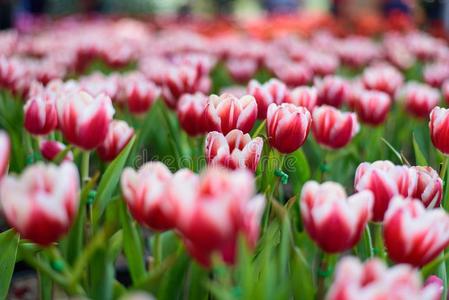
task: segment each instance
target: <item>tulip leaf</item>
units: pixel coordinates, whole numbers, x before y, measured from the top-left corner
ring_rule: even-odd
[[[307,159],[302,149],[298,149],[298,150],[291,154],[285,159],[284,166],[284,170],[288,173],[290,178],[293,185],[294,193],[299,192],[300,187],[308,180],[310,179],[311,175],[311,170]]]
[[[381,138],[382,142],[384,142],[389,149],[391,150],[401,163],[401,164],[405,163],[403,161],[403,157],[389,142],[383,138]]]
[[[159,287],[157,295],[157,299],[164,300],[178,299],[183,291],[183,284],[187,270],[189,266],[189,262],[190,260],[186,252],[182,249],[182,251],[177,257],[175,264],[163,275],[162,281]]]
[[[89,266],[90,274],[91,288],[89,294],[90,298],[94,300],[107,300],[112,299],[113,293],[114,278],[115,274],[114,266],[114,262],[111,258],[111,254],[109,250],[107,245],[105,243],[102,248],[98,249],[93,256],[91,262]]]
[[[11,280],[16,260],[17,251],[19,240],[19,236],[11,229],[0,234],[0,269],[2,273],[0,277],[0,299],[6,299],[10,285]]]
[[[413,146],[415,157],[415,161],[416,165],[423,166],[428,166],[428,163],[418,143],[414,134],[413,135]]]
[[[116,189],[120,179],[121,173],[127,161],[130,152],[132,148],[136,138],[133,137],[128,144],[117,157],[114,161],[110,163],[100,181],[94,202],[93,213],[93,220],[94,224],[98,224],[98,222],[104,211],[109,202],[111,201],[113,193]]]

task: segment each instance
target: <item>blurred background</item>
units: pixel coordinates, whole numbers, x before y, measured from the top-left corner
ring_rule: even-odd
[[[411,23],[426,27],[435,34],[444,35],[445,29],[449,29],[449,2],[442,0],[307,0],[156,0],[129,0],[125,1],[117,0],[0,0],[0,28],[3,29],[15,26],[23,26],[43,16],[53,18],[74,14],[99,14],[147,16],[152,14],[188,17],[190,15],[209,17],[218,15],[236,18],[254,18],[262,15],[273,14],[293,14],[300,11],[314,11],[335,16],[341,20],[351,22],[355,21],[369,27],[374,25],[382,19],[397,23]]]

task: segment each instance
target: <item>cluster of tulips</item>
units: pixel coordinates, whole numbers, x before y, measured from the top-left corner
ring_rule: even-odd
[[[202,34],[189,23],[149,24],[131,19],[95,19],[81,22],[74,17],[41,24],[38,30],[30,33],[0,32],[0,212],[11,228],[0,233],[0,264],[6,268],[0,279],[0,298],[6,297],[16,261],[23,260],[39,274],[41,298],[48,299],[56,288],[70,295],[101,299],[142,297],[127,292],[144,290],[162,299],[200,298],[227,299],[432,299],[446,299],[448,291],[449,202],[447,191],[449,156],[449,110],[439,106],[449,102],[449,47],[445,41],[420,31],[385,32],[380,40],[355,35],[339,36],[318,27],[309,37],[281,36],[264,41],[243,34],[233,28],[211,35]],[[130,280],[123,282],[116,276],[118,261],[123,261]]]

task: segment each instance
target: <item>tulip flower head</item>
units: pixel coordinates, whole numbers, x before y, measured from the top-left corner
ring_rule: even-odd
[[[39,149],[41,153],[44,158],[50,161],[54,160],[59,154],[60,153],[65,150],[66,146],[62,143],[52,140],[41,140],[39,144]],[[73,154],[70,150],[63,160],[66,161],[73,161]]]
[[[378,91],[374,91],[360,90],[362,91],[355,92],[352,96],[352,105],[360,121],[369,125],[377,126],[383,123],[386,119],[391,106],[391,99],[386,93]]]
[[[350,86],[348,82],[344,79],[337,76],[332,76],[328,75],[322,79],[318,79],[315,85],[317,89],[318,95],[318,100],[319,104],[325,104],[333,106],[338,108],[344,103],[349,95],[349,90]]]
[[[180,99],[178,103],[177,110],[177,114],[180,125],[190,136],[197,136],[203,134],[207,132],[205,113],[206,106],[208,102],[208,96],[198,92],[194,94],[184,94]]]
[[[265,83],[261,84],[255,80],[251,80],[248,85],[248,94],[252,95],[256,99],[258,110],[258,119],[265,119],[268,107],[272,103],[280,104],[286,101],[288,97],[288,90],[286,85],[280,81],[276,79],[272,79]]]
[[[449,109],[442,108],[437,106],[431,111],[430,116],[429,124],[430,132],[431,139],[434,146],[443,153],[447,155],[449,154]]]
[[[6,174],[8,169],[10,156],[11,149],[11,145],[9,137],[7,133],[3,131],[0,131],[0,179]]]
[[[313,113],[313,111],[317,105],[317,91],[315,87],[301,86],[290,91],[290,92],[286,101],[286,102],[291,103],[297,106],[301,106],[306,107],[309,111],[309,112]]]
[[[427,118],[432,109],[438,104],[440,98],[440,94],[438,90],[427,85],[414,82],[408,82],[400,93],[404,101],[405,106],[408,112],[417,117],[423,118]]]
[[[32,134],[39,135],[44,135],[48,134],[57,128],[58,124],[57,113],[55,104],[52,98],[40,96],[36,96],[29,99],[26,103],[24,107],[24,125],[28,132]]]
[[[107,136],[103,142],[96,150],[100,158],[104,161],[111,161],[116,158],[129,142],[134,134],[134,129],[129,126],[125,121],[118,120],[114,120],[110,123]]]

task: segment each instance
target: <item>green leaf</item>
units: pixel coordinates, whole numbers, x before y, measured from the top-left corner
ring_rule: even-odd
[[[0,234],[0,268],[1,272],[0,281],[0,299],[6,299],[10,285],[11,280],[16,260],[17,251],[19,240],[19,236],[11,229]]]
[[[402,156],[388,141],[383,138],[381,138],[382,142],[384,142],[387,146],[395,155],[401,163],[401,164],[405,163],[403,162],[403,158]]]
[[[205,286],[205,284],[208,278],[208,271],[203,268],[193,261],[190,265],[189,275],[189,285],[188,283],[189,288],[188,299],[208,299],[208,292]]]
[[[416,165],[423,166],[428,166],[428,163],[418,143],[414,134],[413,135],[413,146],[414,150],[415,158]]]
[[[291,273],[290,274],[291,285],[293,289],[294,299],[303,299],[307,300],[310,299],[314,299],[316,291],[315,290],[315,286],[313,282],[312,273],[310,268],[302,254],[298,248],[294,247],[291,255],[290,260]]]
[[[284,162],[284,170],[289,174],[289,178],[291,178],[291,182],[294,190],[294,194],[298,193],[300,188],[305,182],[311,178],[311,172],[309,164],[307,159],[302,149],[298,149],[298,150],[291,154],[287,156]]]
[[[94,201],[93,212],[93,223],[97,224],[105,209],[110,200],[113,193],[116,189],[119,182],[122,171],[126,163],[129,154],[132,148],[136,138],[134,136],[128,144],[122,151],[118,157],[109,165],[101,179],[98,188]]]
[[[184,289],[184,285],[185,275],[187,271],[189,264],[189,258],[185,251],[181,247],[181,249],[175,264],[165,273],[157,293],[157,299],[162,300],[168,300],[177,299],[182,293]]]
[[[89,269],[90,273],[91,287],[89,295],[91,299],[96,300],[108,300],[112,299],[113,295],[113,290],[115,272],[114,267],[113,261],[110,256],[107,245],[104,245],[103,247],[96,251],[91,261]]]

